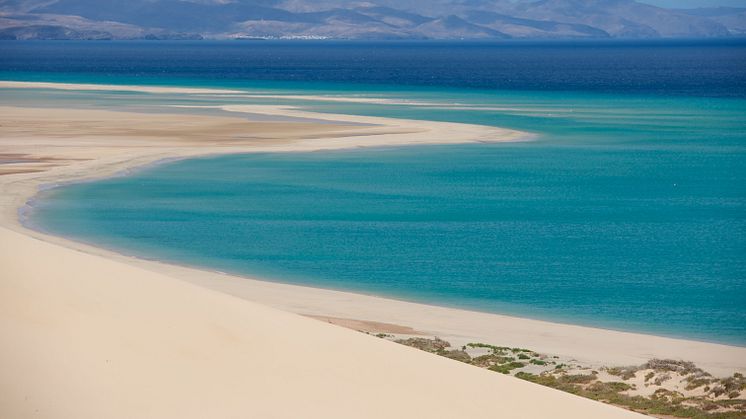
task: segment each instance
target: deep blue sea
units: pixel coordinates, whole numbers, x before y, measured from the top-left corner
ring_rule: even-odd
[[[299,99],[166,95],[135,93],[0,90],[0,103],[152,110],[171,104],[276,103],[297,105],[314,111],[475,123],[526,130],[539,135],[534,142],[389,148],[313,153],[257,154],[191,159],[138,170],[127,176],[66,186],[44,192],[34,204],[29,223],[44,230],[140,256],[293,283],[368,293],[410,300],[594,326],[746,345],[746,44],[737,42],[615,43],[315,43],[234,42],[228,43],[0,42],[0,79],[227,87],[278,95],[318,94],[410,100],[413,104],[338,103]]]

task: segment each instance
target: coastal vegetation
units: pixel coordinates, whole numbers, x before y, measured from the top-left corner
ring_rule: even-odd
[[[746,418],[746,378],[740,372],[725,378],[718,378],[699,368],[694,363],[680,360],[654,359],[640,366],[617,366],[598,368],[582,364],[574,360],[543,354],[527,349],[493,345],[481,343],[470,343],[459,348],[452,348],[450,342],[437,338],[413,337],[397,339],[394,335],[378,334],[379,337],[458,361],[500,373],[509,374],[521,379],[566,392],[660,418],[673,417],[703,419],[727,419]]]

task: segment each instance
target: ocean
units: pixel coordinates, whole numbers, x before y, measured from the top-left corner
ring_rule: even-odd
[[[599,327],[746,345],[746,71],[746,44],[741,42],[489,43],[205,42],[0,42],[0,79],[240,88],[275,95],[321,94],[392,99],[399,104],[343,103],[277,98],[238,98],[98,92],[2,91],[0,104],[32,104],[153,109],[166,104],[265,103],[298,105],[314,111],[485,124],[528,131],[538,136],[533,142],[385,148],[309,153],[267,153],[190,159],[137,170],[127,176],[65,186],[41,193],[27,222],[36,228],[139,256],[285,282],[366,293],[414,301]]]

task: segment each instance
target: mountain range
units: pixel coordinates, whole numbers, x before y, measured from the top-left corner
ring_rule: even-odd
[[[373,0],[365,1],[331,0],[0,0],[0,39],[510,39],[532,39],[623,38],[628,39],[746,37],[746,8],[667,9],[629,0]]]

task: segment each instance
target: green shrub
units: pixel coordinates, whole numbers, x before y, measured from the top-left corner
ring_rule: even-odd
[[[417,338],[401,339],[394,341],[397,343],[412,347],[429,352],[435,352],[442,351],[450,347],[450,343],[441,339],[437,338],[432,339],[422,338]]]
[[[577,375],[566,375],[562,376],[559,380],[566,383],[577,384],[586,384],[596,380],[596,376],[591,374],[585,375],[579,374]]]
[[[456,360],[462,362],[467,363],[471,363],[472,359],[469,354],[464,351],[460,350],[452,350],[446,351],[438,352],[438,354],[447,358]]]
[[[509,374],[513,369],[521,368],[525,366],[525,364],[520,362],[514,362],[516,361],[508,363],[507,364],[495,365],[489,368],[490,370],[498,372],[505,374]]]

